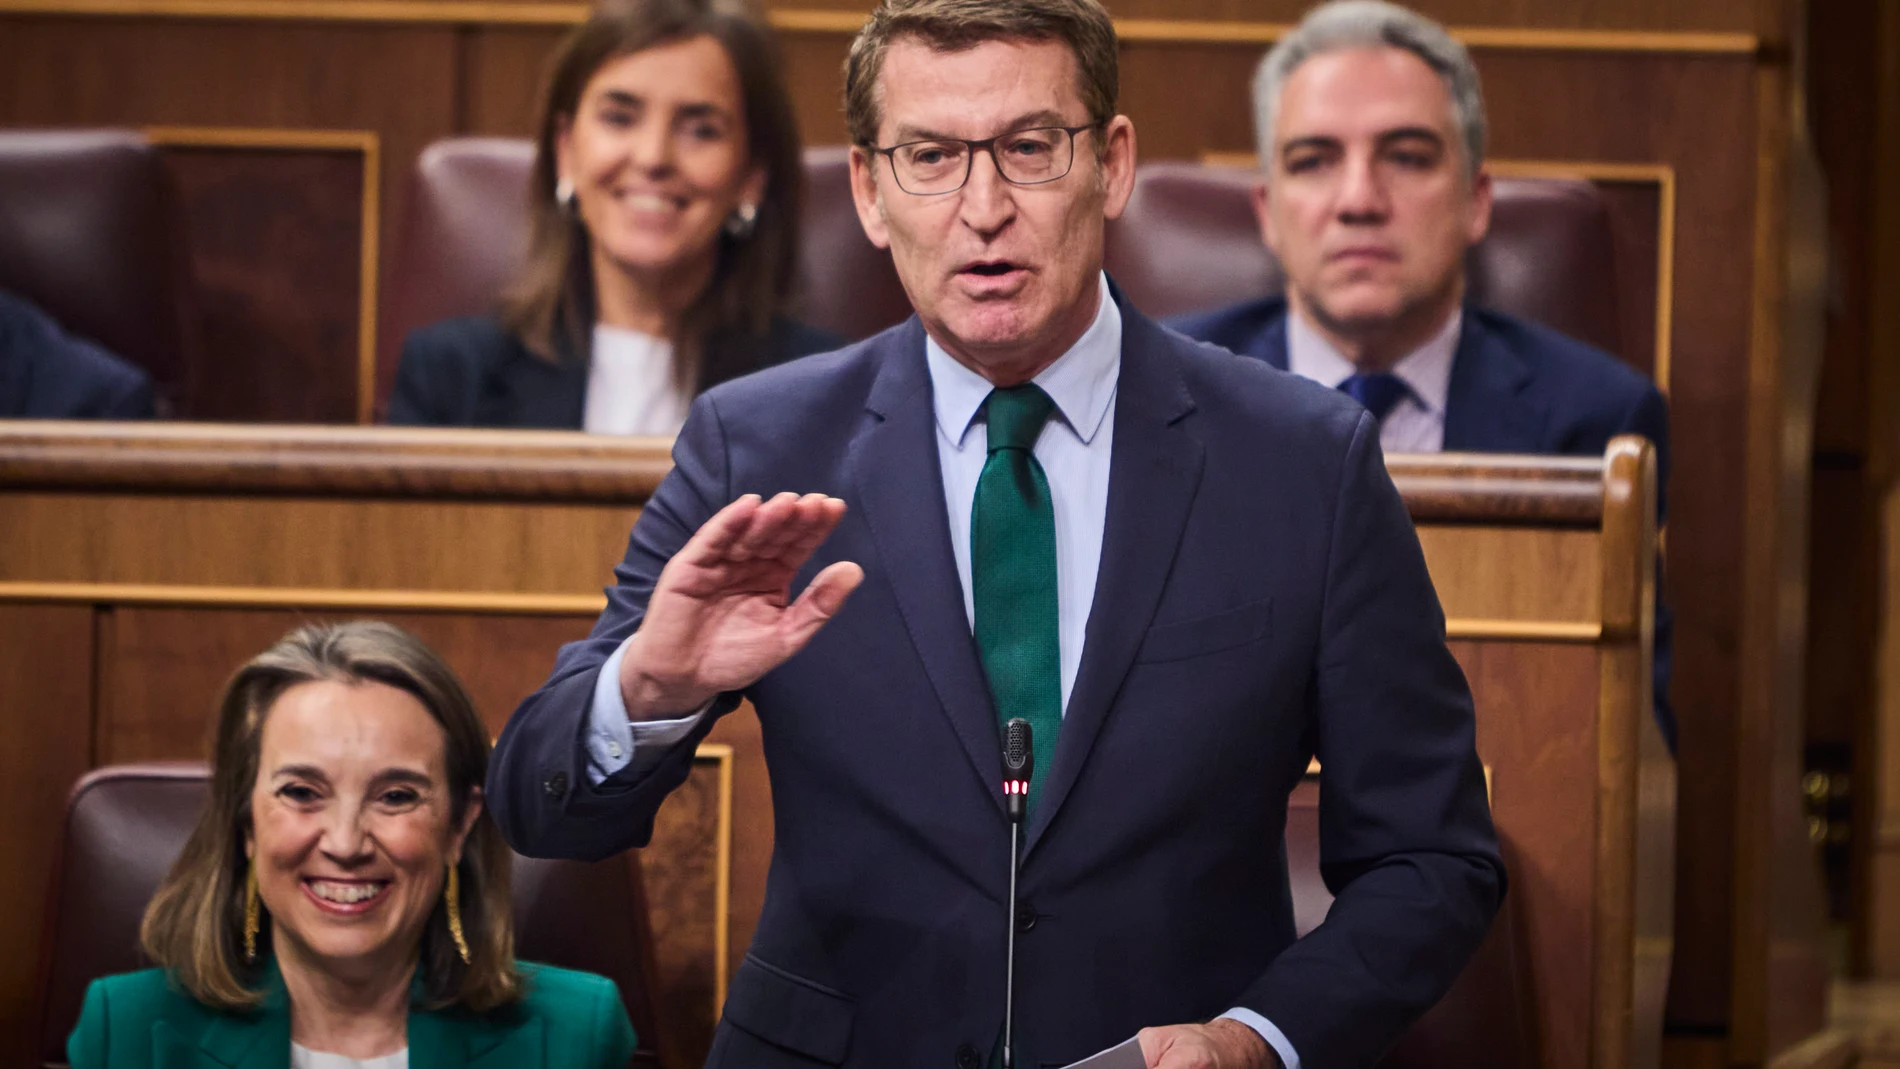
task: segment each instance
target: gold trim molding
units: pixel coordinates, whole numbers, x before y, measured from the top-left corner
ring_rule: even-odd
[[[583,22],[590,8],[587,4],[488,0],[0,0],[0,13],[195,19],[566,26]],[[1714,55],[1756,57],[1764,51],[1761,38],[1747,33],[1684,31],[1641,31],[1491,27],[1457,27],[1452,34],[1475,50]],[[1290,32],[1290,24],[1237,20],[1119,19],[1115,27],[1123,41],[1170,44],[1206,44],[1265,47]],[[866,19],[862,11],[781,7],[768,13],[770,22],[784,33],[854,35]]]
[[[215,586],[121,583],[0,581],[0,604],[24,602],[78,603],[103,605],[368,611],[458,612],[501,615],[596,616],[606,607],[603,595],[368,589]],[[1451,617],[1446,622],[1448,638],[1591,644],[1605,639],[1605,628],[1598,622]]]
[[[598,616],[606,605],[603,595],[534,594],[493,592],[401,590],[362,590],[323,588],[256,587],[36,581],[32,582],[0,582],[0,603],[35,602],[80,603],[103,605],[366,611],[451,612],[501,615]]]
[[[730,917],[734,770],[735,764],[734,751],[729,744],[701,742],[696,749],[694,761],[717,764],[719,774],[715,849],[714,924],[714,997],[712,1019],[716,1022],[721,1015],[727,992],[730,950]]]
[[[368,424],[373,420],[376,365],[376,319],[379,283],[381,187],[380,137],[375,131],[278,128],[153,126],[142,131],[149,141],[160,146],[190,148],[230,148],[291,151],[357,152],[362,156],[362,194],[360,207],[358,373],[356,414],[358,424]],[[0,11],[10,10],[6,0],[0,0]]]
[[[1475,618],[1449,618],[1446,622],[1446,636],[1452,640],[1493,640],[1581,644],[1594,644],[1604,640],[1607,633],[1600,622],[1525,620]]]

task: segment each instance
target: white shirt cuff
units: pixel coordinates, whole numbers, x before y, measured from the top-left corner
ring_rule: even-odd
[[[1243,1007],[1236,1007],[1220,1015],[1220,1019],[1234,1020],[1247,1026],[1261,1036],[1276,1053],[1285,1069],[1300,1069],[1300,1059],[1287,1037],[1273,1023],[1254,1011]]]
[[[627,642],[623,641],[602,667],[596,684],[584,734],[587,756],[586,775],[594,787],[634,763],[636,776],[642,775],[660,762],[668,748],[688,736],[714,703],[709,702],[687,717],[635,723],[629,720],[619,683]]]

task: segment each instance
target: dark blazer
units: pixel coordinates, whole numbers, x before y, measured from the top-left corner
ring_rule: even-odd
[[[146,373],[89,341],[68,334],[53,319],[31,303],[0,290],[0,418],[109,419],[143,419],[155,416],[155,394]]]
[[[1017,960],[1018,1065],[1064,1065],[1152,1025],[1197,1021],[1243,1005],[1276,1022],[1311,1069],[1366,1065],[1446,990],[1488,927],[1505,883],[1478,762],[1469,689],[1443,638],[1443,620],[1410,519],[1384,468],[1372,419],[1340,394],[1166,331],[1126,304],[1104,543],[1081,663],[1046,783],[1026,829]],[[823,492],[846,499],[850,510],[793,586],[838,559],[862,564],[865,582],[808,647],[746,691],[761,721],[777,829],[764,907],[749,954],[735,974],[707,1064],[714,1069],[979,1065],[998,1040],[1003,1010],[1008,845],[997,722],[961,596],[945,510],[922,328],[916,317],[867,341],[731,382],[700,397],[674,447],[675,466],[638,518],[606,610],[589,638],[564,648],[549,680],[508,722],[490,768],[488,804],[510,843],[526,854],[595,858],[647,842],[660,801],[683,781],[710,716],[650,772],[589,785],[581,730],[604,659],[637,626],[661,566],[713,512],[744,492]],[[1283,843],[1288,795],[1315,754],[1323,762],[1323,876],[1339,897],[1324,926],[1296,944]]]
[[[1659,483],[1658,518],[1666,519],[1666,490],[1670,453],[1666,402],[1652,382],[1611,355],[1548,328],[1476,306],[1466,306],[1445,412],[1445,451],[1601,456],[1613,436],[1632,433],[1646,436],[1656,447]],[[1276,296],[1212,311],[1172,318],[1167,325],[1185,334],[1287,369],[1286,300]],[[1676,746],[1676,721],[1668,697],[1672,658],[1673,614],[1659,596],[1654,641],[1654,714],[1672,753]]]
[[[564,351],[558,364],[538,357],[491,316],[452,319],[413,330],[405,340],[386,417],[390,424],[565,429],[582,428],[588,372],[585,356]],[[836,349],[844,342],[836,336],[780,316],[760,349],[755,343],[709,343],[701,390],[745,373],[813,353]]]
[[[290,1062],[290,1010],[281,975],[271,966],[265,977],[265,1001],[255,1012],[229,1013],[208,1009],[173,986],[162,969],[153,969],[104,978],[89,986],[78,1025],[67,1043],[71,1069],[285,1069]],[[624,1069],[635,1048],[635,1036],[613,982],[592,974],[523,963],[528,982],[526,996],[517,1006],[485,1015],[414,1008],[407,1023],[410,1069]]]

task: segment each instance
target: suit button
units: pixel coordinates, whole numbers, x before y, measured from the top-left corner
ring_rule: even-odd
[[[1020,932],[1029,932],[1037,925],[1038,915],[1032,905],[1024,903],[1019,903],[1015,918],[1016,929]]]
[[[981,1069],[981,1060],[975,1048],[968,1043],[964,1043],[956,1050],[956,1061],[957,1069]]]
[[[559,799],[565,795],[568,785],[568,778],[565,772],[557,771],[547,777],[544,781],[544,791],[550,798]]]

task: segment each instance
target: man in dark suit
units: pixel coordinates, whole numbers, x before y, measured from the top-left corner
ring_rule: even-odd
[[[154,392],[148,375],[91,342],[68,334],[45,312],[15,295],[0,290],[0,418],[101,419],[145,419],[154,416]]]
[[[758,710],[774,795],[776,835],[765,904],[748,956],[734,975],[708,1065],[752,1069],[998,1064],[1004,1013],[1005,931],[1017,929],[1015,1065],[1058,1067],[1138,1033],[1140,1063],[1160,1069],[1366,1066],[1446,990],[1485,933],[1504,889],[1465,680],[1443,641],[1443,619],[1405,508],[1385,471],[1373,419],[1340,394],[1161,329],[1116,295],[1101,272],[1104,224],[1122,211],[1133,185],[1135,130],[1115,109],[1116,35],[1097,0],[885,0],[854,43],[845,78],[855,197],[868,236],[891,251],[918,316],[870,340],[721,385],[699,398],[674,449],[675,468],[644,509],[594,635],[564,649],[547,684],[514,713],[492,761],[487,803],[511,842],[525,853],[595,858],[648,841],[657,805],[686,778],[695,743],[744,697]],[[1315,755],[1322,762],[1323,872],[1338,897],[1324,925],[1296,942],[1282,841],[1289,793]],[[1010,858],[998,728],[1017,716],[1036,726],[1018,914],[1005,915]]]
[[[1667,481],[1668,437],[1666,402],[1651,382],[1607,353],[1543,327],[1465,303],[1464,255],[1485,236],[1491,218],[1491,179],[1482,167],[1485,127],[1478,75],[1465,49],[1435,23],[1409,10],[1374,0],[1347,0],[1319,7],[1263,59],[1255,80],[1256,123],[1264,172],[1253,199],[1263,238],[1285,268],[1287,292],[1170,321],[1175,329],[1349,393],[1375,413],[1386,452],[1466,451],[1601,456],[1612,436],[1631,433],[1647,436],[1657,448],[1659,475]],[[1655,640],[1655,715],[1669,747],[1675,748],[1675,720],[1668,704],[1671,616],[1659,609]]]

